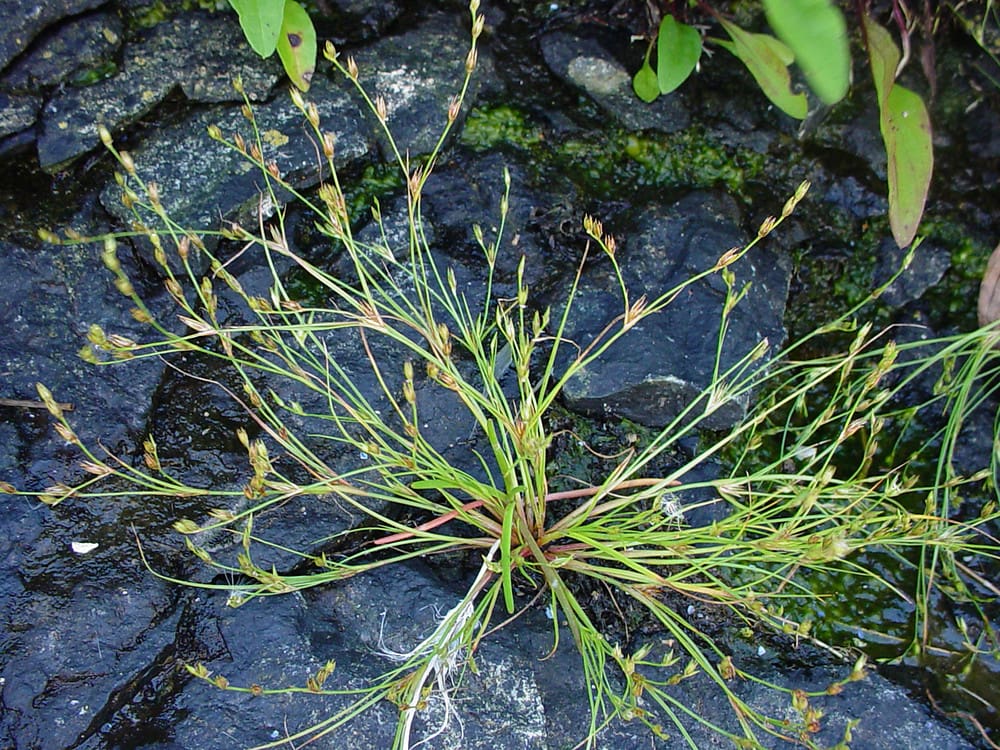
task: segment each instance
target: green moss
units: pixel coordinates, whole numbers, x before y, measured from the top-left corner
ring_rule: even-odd
[[[369,218],[373,200],[377,198],[381,200],[386,196],[403,187],[404,181],[398,166],[394,164],[383,163],[369,164],[358,177],[345,186],[344,192],[349,214],[352,222],[360,221]]]
[[[161,0],[153,0],[153,2],[136,7],[132,12],[130,23],[135,28],[149,28],[172,18],[182,12],[200,9],[214,12],[218,11],[231,10],[229,3],[224,0],[184,0],[178,5],[169,4]]]
[[[90,86],[106,79],[112,77],[118,73],[118,67],[113,61],[108,61],[96,67],[78,72],[71,82],[73,86],[82,87]]]
[[[941,327],[957,326],[965,331],[978,327],[977,313],[976,309],[979,285],[992,248],[969,235],[968,228],[963,224],[950,218],[932,216],[925,219],[921,226],[922,233],[928,242],[944,247],[950,253],[951,266],[937,285],[926,292],[923,298],[932,317],[932,324]]]
[[[747,181],[763,172],[764,156],[746,149],[731,148],[712,138],[700,126],[678,133],[666,135],[614,132],[593,138],[568,140],[558,146],[555,157],[561,168],[573,175],[593,194],[620,197],[623,185],[630,185],[636,192],[652,188],[705,188],[723,186],[732,193],[742,193]]]
[[[483,151],[506,145],[521,148],[530,148],[540,143],[542,139],[541,130],[530,122],[524,113],[508,105],[474,108],[468,116],[460,138],[462,144],[476,151]]]

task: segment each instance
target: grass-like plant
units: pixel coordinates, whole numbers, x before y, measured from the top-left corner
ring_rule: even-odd
[[[450,105],[440,142],[418,165],[398,147],[387,124],[386,103],[366,93],[359,68],[328,45],[324,54],[366,101],[406,181],[406,245],[361,241],[352,228],[334,158],[335,136],[324,130],[314,105],[291,93],[325,158],[324,179],[314,198],[298,194],[264,153],[250,104],[248,138],[211,129],[212,139],[241,153],[262,172],[265,203],[291,193],[315,216],[316,224],[348,261],[349,273],[336,274],[309,261],[289,240],[282,208],[254,231],[233,224],[222,235],[245,244],[274,274],[268,297],[250,295],[195,231],[172,222],[153,183],[142,180],[130,156],[104,141],[122,166],[123,200],[137,212],[133,232],[149,241],[180,320],[158,318],[139,296],[115,256],[118,235],[103,237],[103,257],[136,318],[150,325],[149,341],[132,341],[94,327],[84,355],[99,364],[196,354],[223,364],[242,383],[242,394],[228,387],[261,434],[237,433],[249,457],[248,481],[238,488],[191,486],[161,463],[154,435],[146,439],[140,467],[82,444],[51,393],[38,386],[62,436],[82,450],[85,481],[49,488],[40,498],[48,504],[118,495],[203,497],[217,507],[201,519],[178,519],[175,526],[195,556],[228,575],[231,604],[324,585],[424,556],[463,550],[479,562],[478,572],[428,636],[388,664],[381,677],[362,687],[337,687],[332,663],[298,687],[234,685],[197,663],[188,670],[219,687],[260,694],[297,691],[349,697],[344,710],[271,746],[334,732],[383,699],[400,707],[395,747],[410,748],[415,720],[435,692],[453,717],[451,674],[470,659],[493,627],[535,605],[550,608],[556,642],[564,624],[579,651],[592,715],[579,734],[588,745],[613,718],[644,721],[657,735],[681,735],[693,746],[690,727],[698,721],[743,746],[755,746],[771,735],[811,745],[822,714],[806,692],[784,689],[800,720],[765,715],[739,697],[739,681],[767,682],[746,670],[675,603],[692,599],[726,609],[736,621],[810,639],[809,611],[791,603],[839,595],[813,585],[846,573],[888,590],[916,609],[913,644],[929,645],[929,600],[935,591],[969,602],[995,591],[976,561],[997,559],[996,541],[983,528],[998,518],[995,501],[971,511],[954,501],[963,488],[994,491],[995,461],[973,476],[956,475],[951,455],[966,415],[995,394],[998,332],[986,329],[934,342],[900,343],[857,323],[859,306],[767,361],[767,340],[730,366],[722,366],[728,320],[739,312],[738,261],[789,216],[808,189],[803,185],[747,246],[723,251],[713,266],[652,298],[632,296],[624,280],[614,240],[593,217],[583,220],[591,245],[620,280],[620,305],[593,339],[574,341],[566,336],[580,280],[579,270],[559,313],[533,308],[521,261],[512,295],[499,297],[495,271],[504,243],[507,196],[499,198],[499,228],[490,236],[476,227],[486,281],[472,300],[428,242],[421,210],[421,194],[462,107],[484,23],[473,0],[471,43],[460,93]],[[646,444],[627,450],[598,482],[582,478],[577,489],[551,491],[550,414],[564,386],[642,321],[679,302],[684,288],[713,273],[725,280],[716,372],[702,394]],[[364,519],[337,538],[350,553],[335,559],[315,549],[293,551],[316,566],[314,572],[287,573],[255,563],[269,546],[288,553],[285,540],[260,536],[253,522],[305,494],[332,497]],[[648,646],[611,643],[575,592],[586,579],[638,604],[672,639],[676,650],[652,656]],[[421,392],[440,388],[475,423],[479,449],[473,466],[453,465],[421,429]],[[915,414],[943,414],[942,431],[917,442],[938,459],[935,476],[919,477],[893,447]],[[699,674],[713,682],[732,706],[732,718],[701,716],[685,704],[679,684]],[[701,431],[701,422],[724,404],[755,395],[746,419],[723,435]],[[322,292],[323,304],[296,300],[277,268],[290,262]],[[871,560],[887,556],[918,575],[919,591],[908,591]],[[674,447],[701,434],[698,454],[663,474],[655,469]],[[234,560],[219,560],[206,541],[224,530],[237,538]],[[346,470],[328,458],[330,441],[368,459]],[[936,377],[940,387],[921,404],[906,399],[912,383]],[[709,526],[685,521],[696,504],[724,508]],[[358,364],[337,357],[349,340],[375,390],[357,386]],[[219,295],[243,301],[245,318],[222,317]],[[725,474],[694,481],[695,468],[712,461],[727,467]],[[998,643],[984,616],[978,648],[996,653]],[[864,655],[826,693],[864,676]],[[832,341],[848,341],[841,349],[817,356]],[[200,277],[198,255],[206,257],[211,271]]]

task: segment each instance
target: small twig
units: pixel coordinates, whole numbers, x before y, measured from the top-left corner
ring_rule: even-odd
[[[990,738],[984,726],[973,715],[963,711],[955,711],[951,712],[943,710],[934,698],[929,689],[925,692],[933,708],[942,714],[947,717],[964,719],[972,723],[979,732],[986,743],[995,750],[1000,750],[1000,746]]]
[[[0,398],[0,407],[26,408],[33,409],[43,409],[47,408],[45,404],[40,401]],[[72,403],[56,403],[63,411],[71,411],[75,408]]]

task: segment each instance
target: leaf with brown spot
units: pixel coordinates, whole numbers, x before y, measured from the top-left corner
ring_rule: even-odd
[[[293,0],[287,0],[284,7],[283,21],[277,44],[277,50],[287,74],[294,85],[302,91],[308,91],[315,68],[317,53],[317,44],[316,33],[308,14],[302,6]]]

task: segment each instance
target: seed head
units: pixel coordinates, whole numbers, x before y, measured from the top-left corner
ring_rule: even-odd
[[[150,201],[154,208],[159,208],[161,204],[159,187],[156,182],[149,182],[146,187],[146,191]]]
[[[36,383],[36,389],[40,398],[51,415],[58,419],[62,419],[63,415],[62,409],[56,401],[49,390],[41,383]]]
[[[112,136],[108,128],[105,125],[101,124],[97,127],[99,137],[102,143],[106,148],[111,149],[113,145]]]
[[[309,122],[314,128],[318,128],[320,121],[320,117],[317,105],[313,102],[308,102],[305,113]]]
[[[135,176],[136,172],[134,161],[130,153],[124,150],[119,152],[119,160],[123,167],[130,176]]]
[[[778,221],[772,216],[768,216],[762,223],[758,231],[758,237],[762,238],[768,235],[777,225]]]
[[[102,253],[102,260],[105,266],[113,273],[120,273],[121,267],[116,254],[116,240],[112,237],[107,237],[104,243],[104,249]]]
[[[128,278],[124,276],[120,276],[115,280],[114,284],[117,290],[123,295],[128,297],[132,297],[136,294],[133,286]]]
[[[86,472],[95,476],[102,477],[106,476],[112,473],[112,469],[105,464],[91,461],[89,460],[80,461],[80,468]]]
[[[80,445],[79,439],[73,430],[65,424],[61,422],[57,422],[54,426],[54,428],[59,435],[67,444]]]
[[[358,66],[353,56],[348,57],[346,70],[348,76],[353,82],[357,82],[359,71]]]
[[[101,348],[108,348],[108,343],[107,338],[102,328],[96,324],[90,324],[88,331],[87,338],[90,343]]]

